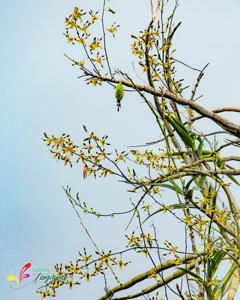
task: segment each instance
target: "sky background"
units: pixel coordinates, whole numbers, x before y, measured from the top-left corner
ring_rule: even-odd
[[[82,124],[99,135],[108,134],[112,145],[121,149],[130,144],[139,144],[159,138],[154,122],[141,100],[132,94],[125,97],[121,112],[117,114],[113,91],[110,87],[92,88],[76,77],[80,74],[63,55],[63,52],[80,59],[78,48],[67,44],[63,35],[64,29],[64,19],[76,5],[86,9],[99,9],[101,1],[46,0],[38,1],[0,1],[0,24],[1,38],[0,53],[1,67],[0,94],[1,112],[0,143],[1,150],[0,163],[1,168],[0,239],[1,266],[0,271],[0,299],[23,300],[41,299],[34,292],[37,286],[32,285],[20,290],[11,289],[6,279],[7,274],[17,275],[25,262],[31,262],[34,268],[48,268],[52,270],[56,262],[66,263],[77,258],[77,252],[85,246],[91,246],[61,187],[70,185],[75,193],[79,191],[82,199],[87,201],[93,206],[104,211],[122,210],[129,207],[129,196],[126,192],[126,188],[112,179],[102,180],[83,180],[80,168],[67,168],[52,158],[42,140],[43,132],[58,134],[69,132],[75,141],[80,142],[83,135]],[[201,91],[204,95],[200,103],[210,108],[239,105],[239,96],[240,42],[239,38],[240,18],[240,3],[236,0],[223,1],[219,0],[185,0],[180,2],[177,20],[184,21],[174,43],[177,48],[176,58],[198,68],[210,63],[201,85]],[[112,8],[118,12],[116,16],[117,23],[121,24],[117,40],[109,39],[113,67],[122,67],[126,71],[131,70],[132,59],[130,55],[130,34],[143,29],[149,19],[148,1],[112,1]],[[120,219],[99,221],[91,218],[84,220],[101,248],[117,250],[122,238],[118,237],[126,224]],[[56,299],[95,299],[102,294],[100,281],[95,289],[86,286],[70,291],[63,289],[58,293]],[[164,220],[162,236],[173,234],[172,241],[178,238],[173,225]],[[189,85],[193,84],[196,74],[183,71]],[[230,119],[239,123],[239,116],[231,115]],[[138,268],[136,264],[134,272],[136,275]]]

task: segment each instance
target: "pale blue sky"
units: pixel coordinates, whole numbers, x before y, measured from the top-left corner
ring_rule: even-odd
[[[100,135],[108,134],[113,145],[122,149],[125,145],[142,143],[158,137],[158,133],[141,100],[132,94],[125,97],[121,112],[117,113],[112,90],[108,87],[93,89],[77,78],[78,73],[64,57],[63,52],[77,56],[77,50],[66,44],[64,36],[64,19],[76,5],[86,8],[95,8],[101,1],[46,0],[38,1],[18,0],[0,2],[0,18],[1,44],[0,48],[1,74],[0,94],[1,110],[0,144],[1,148],[0,164],[1,168],[0,235],[1,266],[0,271],[0,299],[19,300],[40,299],[34,292],[35,285],[18,291],[10,288],[5,278],[10,274],[16,275],[24,264],[29,261],[36,267],[47,267],[51,269],[56,262],[66,262],[77,257],[77,251],[90,244],[83,231],[63,192],[62,187],[68,184],[86,200],[100,209],[110,211],[129,207],[129,197],[124,188],[113,180],[83,181],[79,168],[69,169],[52,159],[41,140],[43,132],[56,133],[68,132],[77,140],[81,140],[83,123]],[[240,2],[235,0],[224,1],[220,0],[180,0],[180,6],[177,17],[184,22],[176,38],[177,53],[176,57],[198,68],[209,62],[211,62],[200,90],[204,93],[201,103],[209,107],[220,107],[228,105],[239,105],[239,96],[240,42],[239,38],[240,18]],[[114,65],[128,71],[131,67],[129,35],[143,28],[147,19],[147,1],[112,1],[112,7],[118,11],[118,22],[122,25],[119,32],[119,39],[115,44],[111,42],[111,51]],[[117,250],[120,241],[113,239],[122,231],[121,219],[116,219],[112,226],[112,220],[100,222],[90,218],[87,222],[90,231],[94,233],[101,248]],[[98,283],[98,289],[76,289],[72,292],[61,290],[55,299],[95,299],[103,293]],[[187,74],[188,82],[192,84],[194,78]],[[231,119],[240,122],[235,114]]]

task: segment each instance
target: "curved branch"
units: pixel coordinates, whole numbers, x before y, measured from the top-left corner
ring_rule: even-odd
[[[153,285],[148,287],[137,293],[123,297],[116,298],[112,298],[112,300],[117,300],[132,299],[148,294],[159,288],[163,286],[167,283],[169,283],[174,280],[184,275],[189,271],[190,271],[195,267],[195,263],[193,262],[187,266],[186,271],[182,270],[179,270],[170,275],[167,276],[163,279],[162,280],[158,280],[157,283]]]
[[[168,261],[149,270],[148,271],[134,277],[128,281],[120,285],[116,286],[107,292],[103,297],[99,298],[99,300],[106,300],[112,297],[115,293],[123,290],[128,289],[138,283],[153,276],[153,274],[158,274],[162,271],[176,266],[177,263],[179,265],[185,263],[192,260],[196,258],[196,255],[189,255],[185,257],[180,259],[176,259]],[[182,274],[183,275],[186,273]]]
[[[202,116],[210,119],[216,123],[225,130],[235,136],[239,138],[240,138],[240,125],[237,125],[226,119],[220,116],[215,112],[209,110],[193,101],[185,99],[172,93],[168,91],[157,90],[150,86],[134,84],[134,85],[130,82],[125,80],[121,80],[122,84],[128,87],[149,93],[155,96],[162,97],[164,97],[175,102],[176,103],[191,108]],[[119,83],[121,81],[119,80],[113,79],[106,77],[102,76],[94,75],[90,72],[89,75],[86,70],[86,75],[92,76],[103,81],[115,83]]]

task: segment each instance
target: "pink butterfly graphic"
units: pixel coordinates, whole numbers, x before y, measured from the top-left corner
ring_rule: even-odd
[[[10,281],[14,281],[18,284],[22,284],[20,283],[25,279],[30,277],[30,274],[23,274],[31,267],[31,263],[26,263],[22,268],[19,274],[19,278],[17,278],[13,275],[11,275],[7,276],[7,280]]]

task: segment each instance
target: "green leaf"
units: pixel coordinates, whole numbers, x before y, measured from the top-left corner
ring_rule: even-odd
[[[196,207],[195,206],[191,204],[187,204],[183,203],[182,204],[178,203],[176,204],[169,205],[169,208],[170,206],[173,210],[177,209],[188,208],[192,208],[196,209]]]
[[[180,137],[181,139],[188,148],[192,148],[194,151],[196,147],[195,145],[195,141],[193,137],[191,136],[186,127],[182,124],[180,120],[178,120],[175,118],[168,118],[168,120],[173,127],[176,131]]]
[[[233,263],[228,272],[225,276],[220,282],[221,292],[220,290],[221,300],[222,298],[225,294],[227,291],[227,286],[228,284],[231,280],[233,274],[237,268],[237,265],[234,263]],[[220,288],[216,287],[213,289],[213,293],[214,295],[218,293]]]
[[[204,181],[206,177],[206,175],[202,175],[204,176],[201,176],[199,181],[198,184],[200,188],[202,188]]]
[[[188,191],[190,187],[190,186],[192,183],[199,175],[195,175],[197,176],[193,176],[193,178],[189,180],[189,181],[186,186],[186,190]]]
[[[188,148],[192,148],[194,150],[196,149],[195,142],[195,140],[188,131],[186,127],[183,125],[181,121],[175,118],[168,118],[168,119],[170,123],[174,128],[184,143]]]
[[[175,203],[177,204],[172,204],[165,207],[173,210],[179,209],[186,208],[196,209],[197,208],[193,205],[191,204],[181,203],[183,204],[179,203]],[[150,218],[156,214],[161,212],[165,211],[165,208],[162,208],[158,210],[149,215],[143,222],[143,223],[147,221]]]
[[[216,251],[216,253],[214,255],[208,263],[208,268],[207,277],[208,279],[212,279],[214,275],[217,270],[218,267],[222,260],[225,256],[226,255],[223,251],[219,250],[220,251]]]
[[[205,281],[200,277],[200,276],[189,270],[184,268],[179,267],[177,268],[183,271],[184,271],[195,278],[202,283]]]
[[[211,155],[212,153],[212,151],[208,150],[202,150],[202,155]]]
[[[199,139],[199,143],[198,147],[197,152],[199,156],[202,156],[202,152],[204,144],[204,140],[202,140],[199,136],[198,141]]]
[[[182,195],[183,196],[184,196],[184,192],[183,191],[175,182],[171,180],[170,183],[171,181],[172,185],[168,184],[159,184],[160,187],[164,187],[172,190]]]
[[[239,186],[240,186],[240,184],[238,180],[232,175],[227,175],[229,178],[230,179],[236,184]]]

